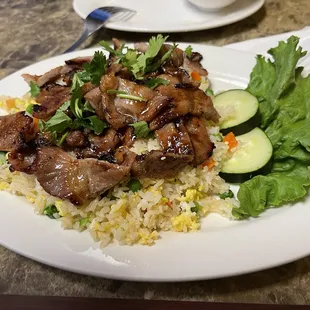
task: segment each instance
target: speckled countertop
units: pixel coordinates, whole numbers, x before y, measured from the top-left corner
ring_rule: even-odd
[[[107,280],[79,275],[55,269],[35,262],[20,256],[0,246],[0,293],[7,294],[48,295],[129,298],[168,299],[214,301],[272,303],[310,304],[310,258],[306,258],[284,266],[265,271],[237,277],[208,281],[185,283],[171,283],[167,284],[153,283],[139,283]],[[74,12],[71,6],[71,0],[0,0],[0,78],[36,61],[60,53],[71,45],[82,31],[82,21]],[[232,25],[211,30],[180,34],[173,34],[170,38],[176,41],[206,42],[210,44],[221,45],[244,40],[303,28],[310,19],[310,0],[267,0],[265,6],[253,16]],[[98,32],[98,34],[86,42],[86,46],[92,46],[100,39],[108,39],[113,36],[130,41],[147,39],[150,35],[131,33],[123,33],[114,31]]]

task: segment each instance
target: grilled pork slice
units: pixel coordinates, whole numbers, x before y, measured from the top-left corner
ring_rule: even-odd
[[[104,110],[103,112],[102,105],[102,94],[99,87],[97,87],[93,89],[86,93],[84,97],[86,101],[88,101],[93,109],[94,109],[96,113],[101,119],[105,119]]]
[[[19,112],[11,115],[0,116],[0,151],[7,151],[11,152],[12,151],[21,149],[26,147],[27,142],[33,139],[38,129],[34,124],[32,117],[26,116],[24,112]]]
[[[88,139],[90,146],[82,150],[82,157],[85,158],[96,158],[100,157],[105,154],[115,150],[116,146],[120,143],[120,139],[117,133],[113,128],[109,128],[109,129],[105,131],[103,135],[99,136],[92,134],[88,134]]]
[[[80,69],[82,69],[82,65],[86,63],[90,63],[92,61],[93,57],[94,56],[81,56],[83,57],[78,57],[68,60],[65,61],[66,64],[72,66],[72,65],[76,65],[80,67]]]
[[[170,103],[172,98],[165,96],[163,96],[159,94],[160,95],[155,95],[145,106],[143,110],[139,116],[139,120],[149,122],[153,120],[159,113],[166,109],[170,107]]]
[[[40,88],[46,85],[52,84],[56,82],[62,77],[66,79],[66,76],[69,75],[72,77],[75,72],[83,69],[83,64],[91,62],[91,61],[93,57],[89,56],[90,57],[78,57],[65,61],[67,65],[61,66],[59,66],[50,70],[42,75],[38,75],[24,74],[22,76],[29,85],[31,81],[38,85]]]
[[[131,173],[133,177],[138,178],[158,178],[160,179],[165,178],[169,178],[173,177],[182,169],[189,163],[193,160],[193,155],[182,155],[153,150],[146,154],[136,156],[136,159],[132,166]]]
[[[120,182],[127,179],[130,173],[130,166],[112,164],[108,162],[94,159],[74,159],[67,153],[57,147],[47,147],[38,149],[37,154],[36,170],[35,174],[40,184],[46,192],[54,196],[64,199],[68,199],[73,203],[77,205],[84,203],[89,200],[95,198]]]
[[[58,108],[62,106],[64,102],[68,101],[71,97],[71,93],[70,88],[58,85],[52,85],[52,86],[42,89],[40,93],[36,98],[36,102],[40,103],[40,105],[34,105],[33,110],[33,116],[37,118],[46,120],[47,119],[54,115]]]
[[[18,171],[23,172],[28,174],[32,174],[36,171],[35,170],[36,150],[34,149],[27,148],[19,151],[13,151],[9,153],[8,157],[8,161],[11,166],[10,165],[10,170],[13,171]]]
[[[157,87],[157,90],[164,96],[173,98],[171,102],[171,107],[164,111],[155,118],[150,124],[151,130],[155,130],[160,128],[167,123],[175,119],[188,114],[199,116],[204,115],[206,119],[218,122],[219,116],[213,105],[211,98],[205,94],[202,90],[198,89],[180,89],[176,88],[171,85]]]
[[[159,143],[165,152],[178,154],[189,155],[193,154],[193,150],[191,140],[186,128],[184,125],[183,120],[178,120],[177,122],[173,123],[166,124],[165,126],[155,132]]]
[[[196,52],[192,52],[190,57],[185,57],[184,60],[183,66],[185,69],[186,70],[192,72],[194,71],[198,73],[202,76],[206,76],[208,75],[208,71],[205,69],[203,67],[200,62],[202,59],[202,55]]]
[[[30,84],[31,81],[38,85],[37,86],[41,87],[47,84],[53,83],[61,77],[63,66],[59,66],[57,67],[52,69],[44,74],[40,76],[36,75],[24,74],[22,76],[27,83]]]
[[[71,147],[75,147],[80,148],[85,146],[86,144],[86,138],[84,134],[81,130],[72,130],[67,136],[65,140],[67,145]]]
[[[156,92],[149,88],[142,85],[139,85],[131,81],[115,77],[112,73],[103,76],[101,80],[100,87],[101,93],[102,91],[101,111],[103,111],[105,119],[109,122],[114,129],[118,129],[126,126],[127,125],[138,121],[140,113],[145,109],[146,102],[152,99],[156,94]],[[107,91],[109,90],[114,90],[122,92],[129,95],[138,97],[143,98],[143,101],[128,99],[120,98],[115,94],[108,94]],[[99,118],[101,114],[100,115],[97,111]]]
[[[185,125],[190,138],[192,146],[194,150],[194,159],[193,164],[198,165],[202,163],[209,158],[212,154],[214,146],[210,139],[205,125],[202,120],[197,117],[190,117],[185,121]]]

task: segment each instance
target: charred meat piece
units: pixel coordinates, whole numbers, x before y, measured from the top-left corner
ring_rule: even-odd
[[[38,85],[40,87],[45,86],[43,85],[53,83],[61,77],[63,66],[59,66],[55,68],[54,68],[51,70],[40,76],[27,74],[23,74],[22,76],[25,80],[26,82],[30,84],[31,80],[32,81]]]
[[[175,119],[188,114],[199,116],[203,115],[207,119],[218,123],[219,115],[213,105],[211,98],[205,94],[202,90],[198,89],[178,89],[170,85],[166,86],[159,86],[157,89],[162,95],[173,98],[171,102],[171,107],[164,111],[153,120],[150,124],[151,130],[159,129],[164,125]]]
[[[91,199],[95,198],[120,182],[129,178],[130,167],[121,165],[112,164],[105,161],[101,161],[94,159],[83,159],[79,160],[71,158],[69,154],[56,147],[47,147],[38,149],[37,156],[36,170],[35,174],[39,182],[45,191],[54,196],[64,199],[68,199],[73,203],[77,205],[84,203]]]
[[[151,99],[155,96],[156,92],[149,88],[124,79],[118,78],[111,74],[106,75],[101,79],[100,89],[103,94],[102,97],[102,109],[106,120],[111,124],[113,128],[118,129],[124,127],[129,124],[137,121],[140,113],[145,109],[146,102]],[[139,97],[144,99],[145,101],[140,101],[129,99],[118,98],[115,94],[108,94],[107,91],[109,90],[117,90],[125,93],[131,95]]]
[[[184,59],[184,51],[176,47],[171,54],[170,59],[169,59],[173,65],[174,66],[177,68],[178,68],[183,65]],[[164,44],[161,49],[159,54],[162,56],[172,48],[174,47],[170,44]]]
[[[203,58],[201,54],[197,52],[192,52],[188,58],[190,61],[197,62],[201,62],[201,61]]]
[[[23,172],[29,174],[33,174],[35,171],[36,151],[33,149],[28,148],[23,150],[10,152],[8,156],[8,161],[11,166],[10,167],[10,171],[18,171]]]
[[[54,142],[54,138],[52,134],[53,133],[47,132],[38,132],[33,142],[34,142],[35,147],[40,147],[49,146],[53,144]]]
[[[73,130],[67,135],[66,140],[65,139],[67,145],[71,147],[84,147],[86,143],[86,138],[82,131],[78,130]]]
[[[139,120],[145,121],[149,122],[155,118],[159,113],[168,108],[172,99],[173,98],[165,96],[159,95],[157,95],[147,103],[146,106],[139,116]]]
[[[127,147],[121,146],[121,147],[117,149],[115,153],[115,157],[117,164],[131,167],[136,158],[136,154],[128,149]]]
[[[162,68],[166,75],[167,74],[175,77],[178,79],[179,83],[184,83],[188,84],[192,82],[189,75],[187,71],[181,68],[177,67],[176,67],[170,62],[169,62],[162,66]]]
[[[102,99],[102,94],[99,87],[96,87],[86,93],[84,97],[95,111],[98,116],[102,119],[104,119],[104,114],[103,112],[101,103]],[[85,83],[84,86],[86,85]]]
[[[133,145],[135,138],[134,132],[134,128],[129,126],[120,130],[121,142],[122,146],[129,147],[131,147]]]
[[[202,120],[197,117],[190,117],[184,122],[191,140],[194,151],[194,159],[193,164],[198,165],[202,163],[211,157],[213,151],[214,145],[211,141],[208,134],[206,127]]]
[[[136,42],[138,43],[134,43],[134,48],[138,51],[142,53],[145,53],[147,50],[149,46],[147,43],[143,42]]]
[[[38,129],[34,124],[32,117],[26,116],[24,112],[20,112],[10,115],[0,116],[0,151],[9,151],[9,152],[27,147],[25,144],[34,138]]]
[[[184,60],[183,66],[185,70],[192,72],[194,71],[198,73],[202,76],[206,76],[208,75],[208,71],[205,69],[203,67],[200,62],[202,58],[202,56],[198,53],[192,53],[193,56],[190,58],[185,57]],[[199,55],[201,56],[198,56]]]
[[[138,178],[158,178],[160,179],[165,178],[169,178],[173,177],[182,169],[189,163],[193,160],[193,155],[182,155],[158,151],[154,151],[154,150],[146,154],[141,155],[137,155],[135,160],[132,166],[131,173],[133,177]]]
[[[171,153],[187,155],[193,154],[192,144],[188,133],[186,128],[184,125],[182,120],[172,123],[167,124],[163,127],[155,132],[159,143],[164,151],[168,153]]]
[[[82,92],[84,96],[88,94],[90,92],[95,89],[99,89],[99,88],[95,86],[95,85],[90,82],[85,83],[82,87]]]
[[[46,120],[53,116],[59,107],[63,105],[64,102],[68,101],[71,97],[71,93],[70,88],[58,85],[53,85],[53,86],[42,89],[40,93],[36,98],[36,102],[40,103],[40,105],[34,105],[33,110],[33,116],[37,118]]]
[[[67,60],[64,62],[68,65],[77,65],[81,66],[82,69],[82,65],[86,63],[90,63],[92,61],[93,57],[91,56],[84,56],[82,57],[78,57],[68,60]]]
[[[114,150],[119,143],[120,139],[116,131],[112,128],[111,128],[106,131],[105,131],[103,135],[99,136],[92,134],[89,135],[88,138],[90,144],[91,145],[83,150],[82,151],[82,156],[83,158],[87,158],[91,157],[94,158],[98,158],[107,153]]]

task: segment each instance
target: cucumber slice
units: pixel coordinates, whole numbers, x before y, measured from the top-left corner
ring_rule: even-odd
[[[259,174],[266,174],[270,172],[272,161],[271,161],[273,150],[272,144],[264,131],[259,128],[256,128],[245,134],[236,137],[238,144],[237,150],[233,153],[232,157],[223,162],[223,164],[220,175],[225,181],[232,183],[241,183]]]
[[[214,106],[221,116],[221,110],[223,115],[225,115],[225,110],[232,110],[232,113],[226,118],[220,122],[221,133],[225,135],[232,131],[236,136],[241,135],[245,133],[250,131],[259,125],[260,122],[259,105],[257,98],[248,92],[244,90],[236,89],[232,89],[224,92],[216,96],[213,101]]]

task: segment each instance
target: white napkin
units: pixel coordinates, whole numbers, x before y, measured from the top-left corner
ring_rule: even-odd
[[[277,35],[261,38],[254,39],[236,43],[231,44],[224,46],[226,47],[234,49],[252,52],[256,54],[260,54],[268,57],[267,51],[271,48],[277,46],[279,41],[286,40],[292,35],[298,36],[300,39],[299,43],[302,48],[308,52],[306,56],[302,58],[298,65],[304,67],[304,73],[310,74],[310,27],[306,27],[300,30],[289,32]]]

